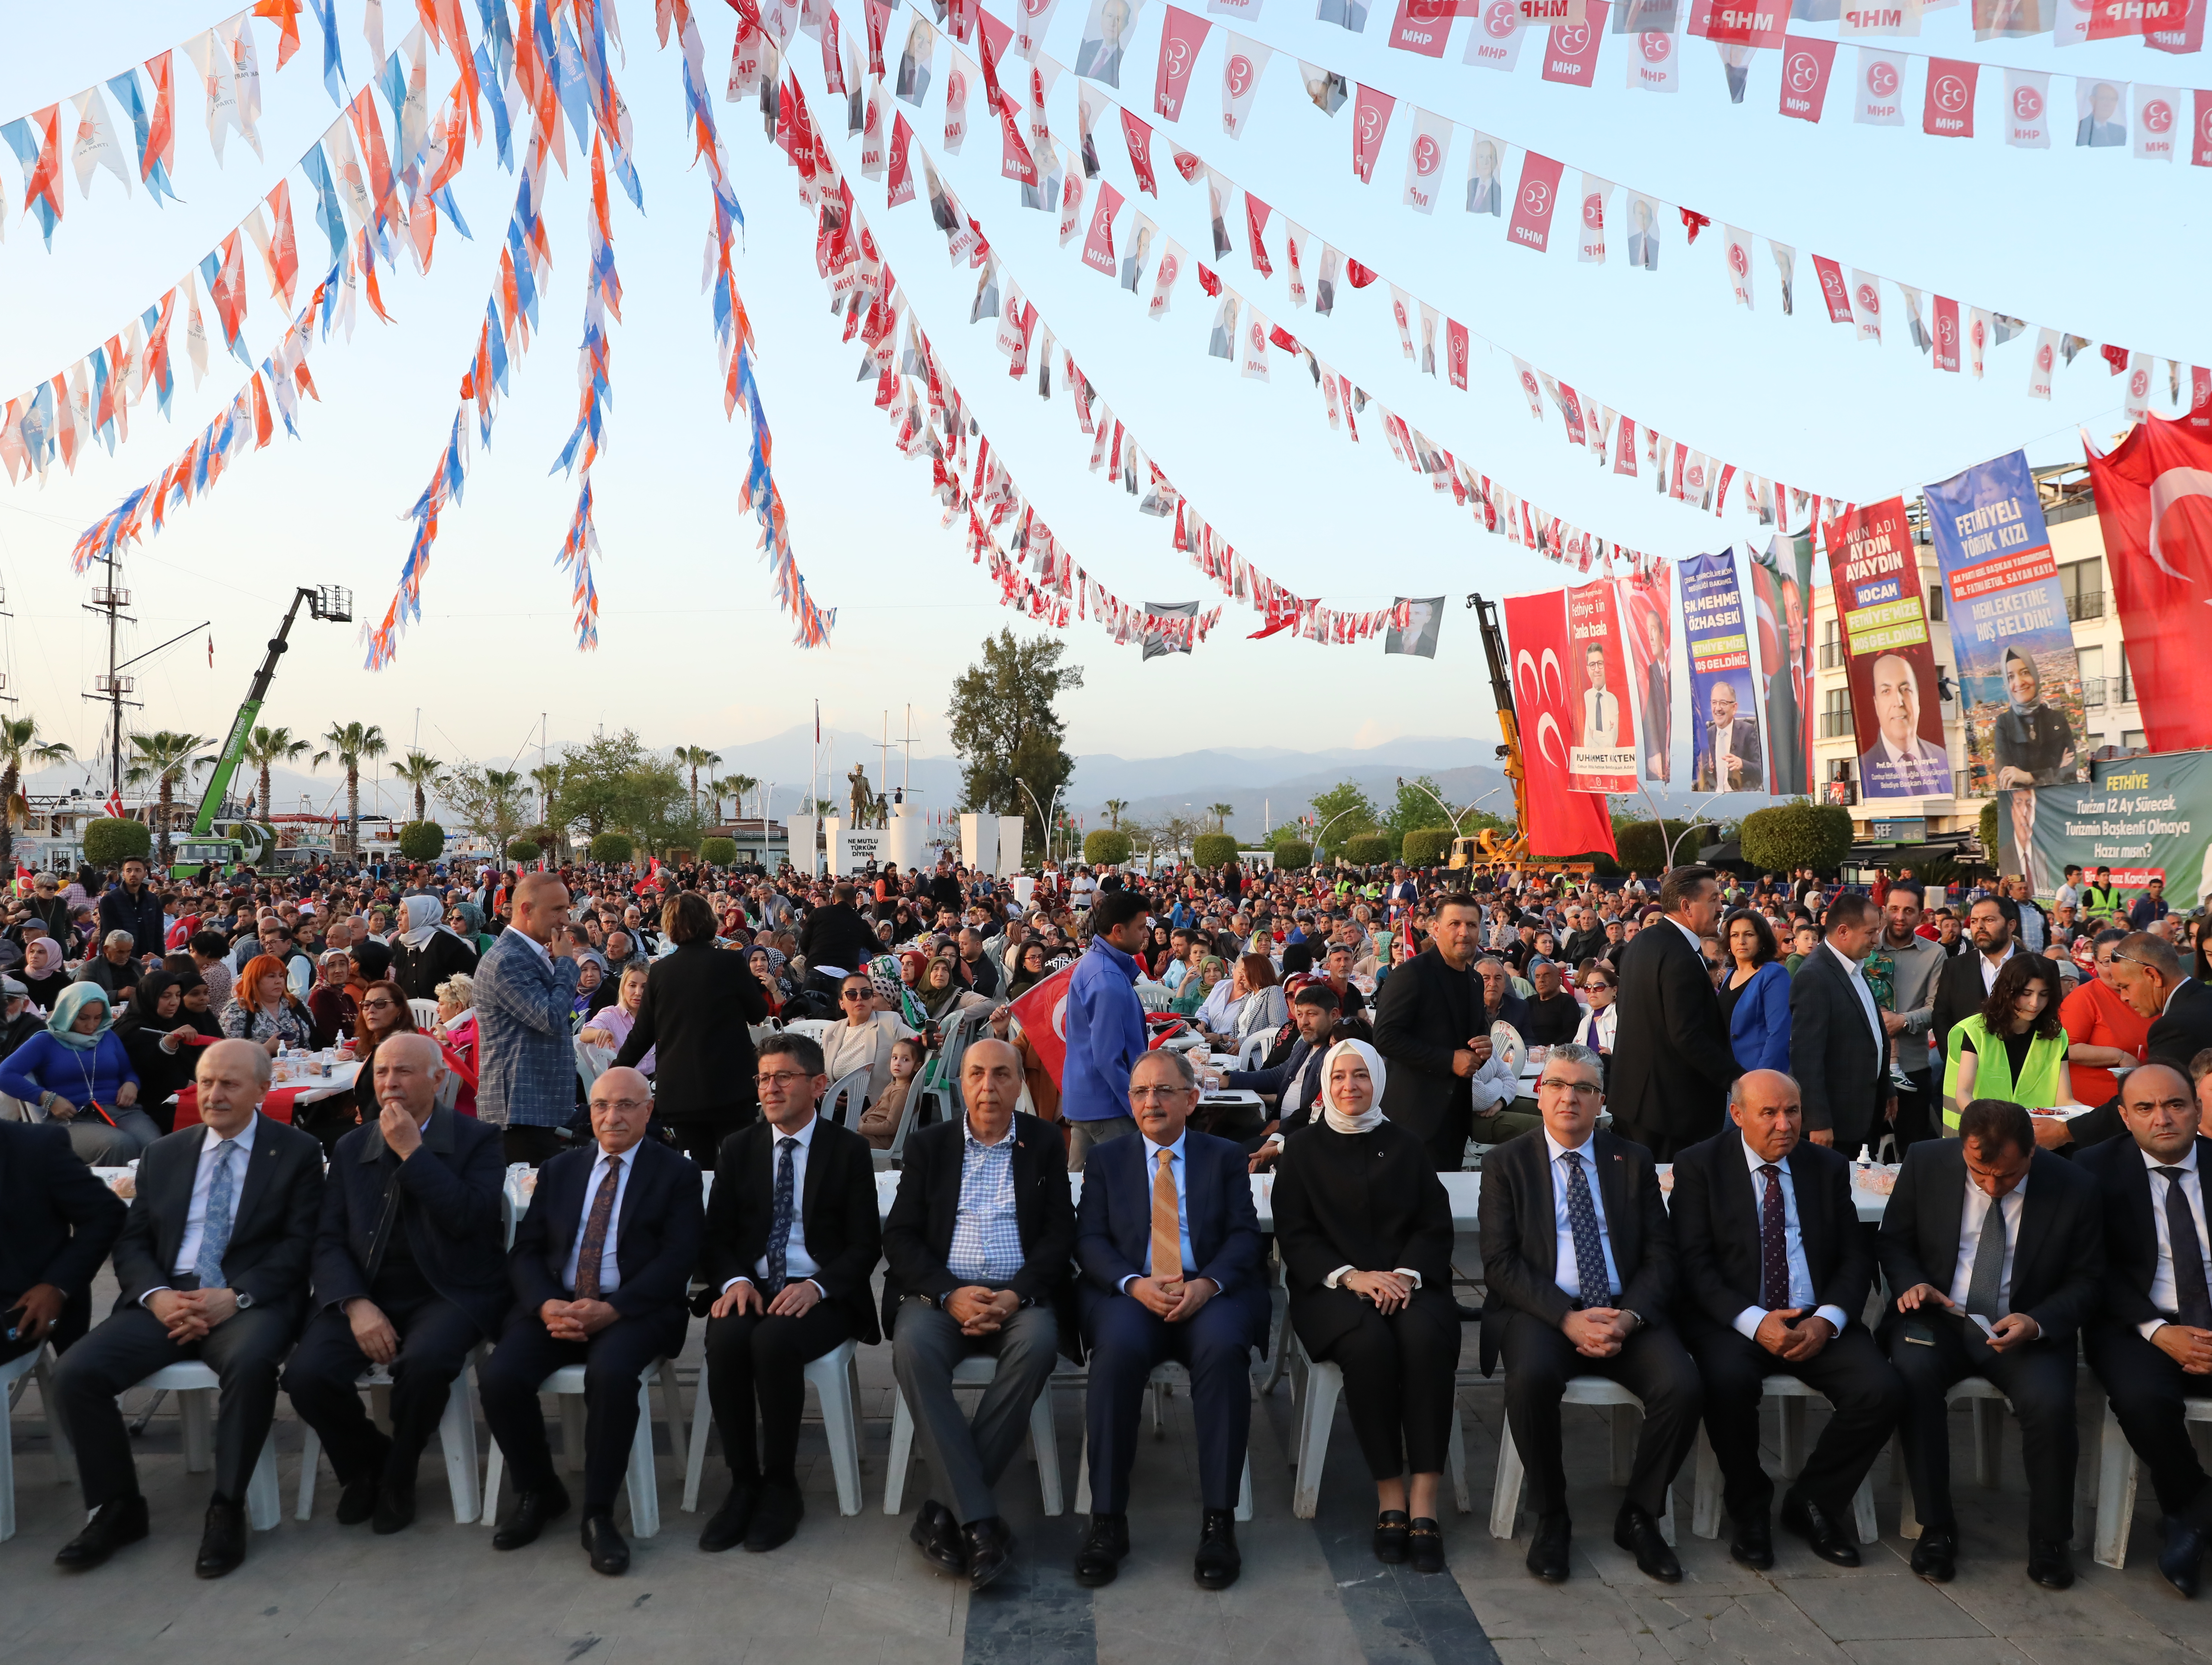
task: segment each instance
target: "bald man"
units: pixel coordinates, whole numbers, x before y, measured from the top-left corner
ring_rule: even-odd
[[[496,1335],[509,1303],[501,1199],[505,1166],[499,1130],[435,1105],[447,1072],[438,1044],[425,1034],[398,1033],[376,1048],[373,1086],[378,1115],[337,1141],[313,1258],[312,1316],[283,1382],[297,1413],[318,1433],[343,1490],[336,1516],[342,1526],[372,1521],[376,1534],[397,1533],[413,1522],[417,1462],[472,1348]],[[373,1365],[390,1372],[392,1433],[380,1434],[367,1418],[356,1382]]]
[[[474,1007],[479,1039],[477,1116],[484,1124],[504,1129],[503,1151],[506,1161],[537,1166],[562,1148],[562,1132],[574,1118],[576,1083],[571,1021],[578,977],[575,945],[568,938],[569,894],[556,875],[534,872],[520,880],[512,895],[510,927],[497,937],[476,969]]]

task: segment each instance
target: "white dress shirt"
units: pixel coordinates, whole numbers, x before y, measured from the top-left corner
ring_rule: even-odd
[[[617,1157],[599,1151],[587,1177],[576,1234],[565,1262],[562,1275],[564,1285],[573,1293],[576,1288],[582,1242],[601,1183],[611,1164],[617,1175],[617,1189],[600,1259],[599,1285],[601,1297],[617,1290],[620,1282],[617,1249],[623,1203],[638,1148],[635,1145]]]
[[[1959,1257],[1948,1297],[1962,1310],[1972,1284],[1980,1237],[1992,1199],[1969,1176],[1964,1181],[1965,1194],[1960,1231]],[[2012,1313],[2012,1279],[2027,1179],[2024,1179],[1996,1203],[2002,1207],[2005,1227],[2005,1249],[1996,1297],[1997,1317]]]
[[[1993,961],[1978,949],[1974,951],[1979,957],[1979,965],[1985,996],[1993,992],[1995,981],[2002,965],[2021,951],[2018,941],[2008,943],[2005,953]]]
[[[2185,1170],[2179,1183],[2194,1219],[2201,1255],[2208,1245],[2206,1210],[2197,1149],[2193,1141],[2186,1155],[2172,1164],[2161,1164],[2148,1152],[2142,1152],[2148,1173],[2153,1219],[2158,1249],[2157,1267],[2148,1295],[2153,1304],[2161,1312],[2177,1311],[2179,1302],[2172,1247],[2167,1217],[2168,1193],[2174,1182],[2155,1170],[2164,1165]],[[2148,1340],[2167,1321],[2160,1318],[2144,1322],[2138,1328]],[[2208,1279],[2212,1279],[2212,1255],[2207,1255]]]
[[[1863,962],[1852,959],[1828,941],[1822,945],[1836,957],[1855,991],[1872,1034],[1878,1056],[1883,1048],[1883,1030],[1875,1001],[1864,979]]]
[[[788,1135],[775,1131],[770,1149],[770,1192],[772,1210],[775,1176],[782,1161],[781,1141],[787,1136],[796,1139],[799,1146],[792,1152],[793,1182],[793,1215],[786,1249],[785,1272],[787,1282],[814,1281],[812,1275],[820,1269],[818,1262],[808,1253],[805,1241],[804,1200],[811,1139],[820,1122],[819,1115],[811,1115],[804,1127]],[[766,1252],[755,1260],[753,1278],[732,1277],[721,1286],[724,1292],[738,1281],[763,1282],[770,1274]],[[826,1299],[827,1292],[816,1282],[816,1289]]]
[[[1778,1165],[1779,1172],[1772,1182],[1780,1185],[1784,1211],[1784,1237],[1789,1282],[1788,1305],[1802,1312],[1812,1306],[1815,1291],[1803,1245],[1791,1169],[1786,1157]],[[1739,1142],[1749,1170],[1755,1219],[1760,1221],[1763,1234],[1763,1208],[1767,1177],[1758,1171],[1766,1160],[1740,1139]],[[1734,1328],[1747,1339],[1754,1339],[1759,1325],[1771,1310],[1754,1305],[1746,1307],[1734,1320]],[[1814,1310],[1813,1315],[1826,1319],[1838,1334],[1848,1321],[1842,1310],[1829,1303]]]
[[[211,1127],[203,1142],[191,1189],[186,1224],[172,1270],[173,1276],[184,1277],[196,1274],[205,1229],[207,1210],[217,1153],[228,1145],[235,1145],[237,1155],[227,1158],[232,1163],[234,1227],[238,1203],[241,1203],[259,1117],[258,1112],[235,1138],[227,1141],[216,1137]],[[149,1290],[142,1302],[160,1290]]]
[[[1171,1145],[1159,1146],[1140,1133],[1145,1161],[1146,1194],[1148,1200],[1158,1167],[1158,1155],[1164,1149],[1170,1153],[1170,1167],[1177,1197],[1177,1226],[1183,1276],[1187,1279],[1193,1274],[1194,1257],[1190,1237],[1187,1173],[1187,1133],[1180,1134]],[[1152,1276],[1152,1248],[1148,1235],[1141,1275]],[[1138,1273],[1123,1278],[1119,1287],[1124,1291]]]
[[[1556,1281],[1562,1291],[1579,1298],[1583,1297],[1569,1212],[1568,1164],[1563,1158],[1568,1148],[1557,1142],[1547,1127],[1544,1134],[1549,1157],[1554,1203]],[[1598,1225],[1609,1284],[1608,1297],[1619,1294],[1623,1288],[1607,1223],[1601,1182],[1593,1148],[1595,1139],[1587,1139],[1577,1151]]]

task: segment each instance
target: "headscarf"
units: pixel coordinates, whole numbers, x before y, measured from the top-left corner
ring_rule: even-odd
[[[32,939],[27,947],[25,970],[26,975],[33,979],[43,979],[60,970],[66,958],[61,945],[51,936]]]
[[[1321,1076],[1321,1097],[1324,1120],[1331,1129],[1344,1135],[1370,1132],[1387,1119],[1380,1108],[1388,1073],[1380,1054],[1365,1042],[1345,1039],[1332,1047],[1322,1062]],[[1331,1069],[1339,1056],[1348,1053],[1358,1055],[1365,1064],[1374,1086],[1369,1110],[1355,1117],[1343,1113],[1336,1106],[1331,1087]]]
[[[896,1004],[904,1022],[911,1028],[920,1031],[928,1021],[913,992],[904,986],[898,960],[890,954],[880,954],[867,961],[864,972],[876,994]]]
[[[112,1024],[118,1035],[128,1035],[138,1030],[158,1030],[161,1032],[189,1022],[180,1006],[178,1014],[165,1021],[157,1015],[161,996],[173,987],[183,987],[182,975],[164,968],[149,972],[141,981],[127,1010]],[[201,981],[195,972],[192,981]]]
[[[114,1024],[114,1006],[111,996],[97,983],[77,982],[70,985],[57,998],[54,1012],[46,1025],[47,1031],[65,1046],[80,1052],[96,1049],[101,1038]],[[89,1035],[77,1033],[72,1027],[85,1004],[97,1001],[103,1008],[103,1018],[97,1029]]]
[[[440,933],[453,935],[443,925],[444,905],[436,896],[424,895],[410,895],[401,898],[402,924],[397,938],[412,950],[422,951]]]

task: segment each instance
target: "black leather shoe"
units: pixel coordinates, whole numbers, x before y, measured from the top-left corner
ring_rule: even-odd
[[[1206,1510],[1203,1516],[1200,1540],[1194,1561],[1194,1578],[1200,1588],[1211,1590],[1226,1589],[1236,1582],[1241,1572],[1241,1555],[1235,1540],[1233,1511],[1227,1510]]]
[[[374,1507],[372,1530],[377,1535],[387,1535],[402,1531],[414,1522],[416,1513],[416,1476],[411,1468],[388,1468],[381,1478]]]
[[[1373,1533],[1372,1542],[1373,1552],[1377,1560],[1387,1565],[1401,1565],[1407,1560],[1411,1518],[1405,1510],[1380,1510]]]
[[[1127,1516],[1093,1513],[1090,1529],[1076,1554],[1073,1572],[1077,1583],[1087,1588],[1098,1588],[1113,1583],[1117,1575],[1119,1563],[1130,1553]]]
[[[535,1542],[545,1525],[567,1511],[571,1500],[556,1478],[544,1491],[520,1491],[508,1520],[495,1531],[492,1544],[495,1550],[510,1551]]]
[[[1762,1571],[1771,1570],[1774,1564],[1771,1523],[1764,1514],[1737,1521],[1729,1552],[1735,1561],[1749,1568]]]
[[[1624,1504],[1616,1520],[1614,1537],[1618,1547],[1634,1554],[1638,1569],[1650,1577],[1669,1583],[1680,1583],[1682,1577],[1682,1570],[1673,1549],[1666,1542],[1657,1521],[1633,1504]]]
[[[1426,1575],[1440,1574],[1446,1570],[1440,1526],[1433,1517],[1415,1517],[1411,1523],[1409,1540],[1411,1565],[1416,1572]]]
[[[1006,1570],[1012,1561],[1011,1534],[1001,1516],[982,1517],[961,1528],[957,1542],[967,1566],[972,1590],[981,1590]]]
[[[1565,1583],[1570,1576],[1571,1522],[1565,1516],[1539,1518],[1526,1560],[1528,1571],[1540,1580],[1554,1584]]]
[[[2031,1543],[2027,1575],[2042,1588],[2061,1592],[2070,1588],[2075,1580],[2068,1545],[2061,1542]]]
[[[149,1535],[149,1512],[143,1496],[135,1495],[106,1503],[94,1512],[82,1530],[57,1552],[56,1565],[74,1571],[88,1570],[104,1563],[115,1550]]]
[[[804,1513],[803,1499],[796,1484],[790,1480],[765,1481],[743,1546],[749,1553],[769,1553],[791,1540],[795,1534]]]
[[[245,1560],[246,1526],[242,1505],[218,1497],[211,1500],[206,1512],[204,1532],[194,1568],[197,1576],[204,1579],[221,1578],[237,1568]]]
[[[1923,1528],[1910,1558],[1911,1571],[1932,1583],[1947,1583],[1954,1578],[1957,1550],[1955,1533],[1950,1528]]]
[[[1854,1568],[1861,1565],[1860,1553],[1838,1521],[1810,1500],[1791,1492],[1784,1498],[1781,1516],[1784,1526],[1803,1538],[1818,1558],[1837,1566]]]
[[[744,1541],[759,1502],[762,1489],[757,1480],[734,1480],[724,1502],[701,1532],[698,1547],[707,1553],[723,1553]]]
[[[908,1537],[933,1568],[951,1577],[967,1577],[968,1567],[960,1526],[948,1508],[933,1499],[923,1501],[910,1528]]]
[[[615,1526],[611,1512],[586,1514],[580,1526],[580,1541],[588,1554],[590,1565],[594,1571],[607,1576],[620,1576],[627,1571],[630,1564],[630,1549]]]
[[[352,1526],[369,1522],[374,1514],[384,1469],[389,1455],[391,1440],[380,1433],[375,1438],[374,1450],[356,1478],[343,1484],[335,1517],[341,1526]]]
[[[2169,1518],[2164,1523],[2164,1546],[2157,1560],[2160,1572],[2179,1594],[2192,1599],[2198,1594],[2208,1538],[2207,1530]]]

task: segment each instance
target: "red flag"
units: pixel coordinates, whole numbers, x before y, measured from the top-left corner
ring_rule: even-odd
[[[1363,184],[1371,183],[1372,172],[1396,101],[1393,96],[1361,84],[1358,88],[1353,125],[1355,174]]]
[[[1974,131],[1973,115],[1978,64],[1974,62],[1932,58],[1928,65],[1923,108],[1923,131],[1932,136],[1972,138]]]
[[[1782,115],[1818,124],[1820,119],[1837,43],[1816,38],[1789,36],[1784,41],[1779,106]]]
[[[1107,180],[1099,180],[1099,193],[1083,251],[1084,264],[1112,277],[1115,272],[1115,257],[1112,236],[1112,223],[1125,199]]]
[[[910,151],[913,137],[912,131],[905,117],[901,113],[896,116],[888,166],[886,208],[895,207],[915,199],[915,187],[910,167]]]
[[[1454,0],[1399,0],[1388,42],[1390,48],[1412,52],[1437,59],[1443,54],[1454,18],[1460,9]],[[1471,15],[1480,8],[1471,3],[1467,9]]]
[[[1514,710],[1522,744],[1528,813],[1528,838],[1532,855],[1567,856],[1602,850],[1611,854],[1615,848],[1605,795],[1571,790],[1567,784],[1572,728],[1567,708],[1566,658],[1569,652],[1565,592],[1555,591],[1505,599],[1505,622],[1511,654]]]
[[[1467,391],[1469,354],[1469,333],[1466,325],[1448,318],[1446,323],[1447,357],[1450,384],[1461,391]]]
[[[1588,16],[1583,23],[1562,22],[1552,26],[1543,58],[1542,79],[1558,83],[1589,87],[1593,85],[1607,8],[1607,0],[1588,0]]]
[[[1121,115],[1133,171],[1142,191],[1158,197],[1158,191],[1150,155],[1152,128],[1124,107]]]
[[[1189,76],[1212,25],[1208,20],[1170,5],[1164,27],[1156,74],[1155,108],[1158,114],[1170,121],[1178,120]]]
[[[2212,167],[2212,90],[2196,89],[2193,95],[2194,109],[2193,138],[2190,149],[2190,161],[2197,167]]]
[[[1956,374],[1960,368],[1960,327],[1959,306],[1956,300],[1939,295],[1933,297],[1932,327],[1934,345],[1933,355],[1936,368]]]
[[[1038,983],[1012,1004],[1012,1012],[1029,1044],[1056,1085],[1060,1083],[1066,1052],[1066,1005],[1074,968],[1072,963]]]
[[[112,818],[122,818],[124,815],[124,806],[118,793],[112,789],[105,805],[107,815]]]
[[[1541,252],[1547,249],[1549,231],[1564,165],[1533,151],[1525,152],[1523,164],[1514,212],[1508,228],[1509,242]]]
[[[2105,456],[2090,448],[2087,459],[2113,589],[2148,744],[2158,752],[2212,746],[2212,702],[2203,699],[2198,669],[2212,649],[2212,615],[2204,605],[2212,595],[2212,436],[2192,430],[2188,423],[2148,416]]]
[[[1820,282],[1820,288],[1832,321],[1849,325],[1854,323],[1849,285],[1838,264],[1831,258],[1815,254],[1812,258]]]

